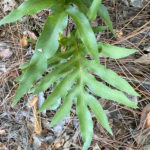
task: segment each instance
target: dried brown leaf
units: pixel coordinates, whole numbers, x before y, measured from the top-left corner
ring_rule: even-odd
[[[149,112],[146,119],[146,128],[150,128],[150,112]]]
[[[28,45],[27,38],[28,34],[27,36],[27,32],[26,34],[25,32],[21,40],[20,41],[21,46],[24,47]]]

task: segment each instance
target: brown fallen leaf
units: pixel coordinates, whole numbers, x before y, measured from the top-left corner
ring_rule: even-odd
[[[0,58],[7,58],[11,57],[13,53],[11,53],[13,52],[9,50],[11,49],[4,49],[0,51]]]
[[[21,38],[20,43],[23,48],[24,47],[28,45],[27,39],[28,35],[26,32],[23,34],[22,40]]]
[[[149,116],[150,112],[150,104],[147,104],[144,108],[141,114],[140,123],[138,127],[136,128],[139,129],[146,125],[147,127],[147,122],[149,127],[150,125],[150,114]]]
[[[149,112],[146,119],[146,128],[150,128],[150,112]]]

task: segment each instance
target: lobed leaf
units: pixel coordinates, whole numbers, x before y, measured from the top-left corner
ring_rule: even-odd
[[[49,74],[45,76],[39,83],[35,88],[34,94],[37,94],[43,91],[44,91],[49,88],[49,86],[57,80],[61,78],[59,77],[63,77],[61,76],[65,74],[67,75],[67,71],[73,70],[72,69],[73,67],[76,62],[76,59],[73,59],[69,61],[68,62],[59,64],[54,70],[48,73]]]
[[[88,51],[95,60],[97,61],[99,60],[98,55],[98,49],[96,39],[91,27],[88,20],[85,15],[76,8],[70,6],[70,7],[67,8],[66,11],[72,18],[76,25],[81,39],[86,47]]]
[[[80,125],[80,129],[82,137],[82,139],[84,142],[84,144],[82,150],[87,150],[91,143],[92,138],[93,134],[93,124],[90,112],[89,112],[86,102],[85,95],[83,89],[80,88],[80,92],[77,98],[77,101],[76,112],[78,116]]]
[[[55,101],[62,97],[66,96],[67,92],[71,87],[75,81],[75,80],[77,76],[77,72],[75,69],[74,71],[70,73],[56,86],[53,91],[47,98],[46,100],[41,107],[40,106],[39,112],[41,112],[46,109],[51,107],[51,106],[55,104]]]
[[[99,5],[101,4],[101,0],[93,0],[93,1],[89,10],[87,14],[88,17],[90,21],[93,21],[96,17]]]
[[[106,56],[114,59],[119,59],[120,58],[127,57],[127,56],[136,52],[138,51],[134,49],[120,48],[122,47],[113,46],[109,44],[105,44],[101,42],[100,43],[99,41],[98,46],[101,52],[102,53]]]
[[[38,39],[35,52],[31,60],[30,59],[30,64],[27,63],[27,67],[26,64],[24,67],[28,69],[24,72],[23,79],[22,77],[21,82],[17,90],[12,106],[14,106],[24,94],[28,92],[28,91],[33,85],[41,76],[46,70],[47,68],[47,59],[53,56],[56,51],[57,51],[59,44],[57,38],[58,33],[63,31],[63,30],[67,24],[67,17],[66,13],[62,12],[59,16],[58,14],[57,17],[55,15],[49,16],[44,27],[44,29],[39,39]]]
[[[76,86],[74,88],[70,90],[68,94],[64,99],[63,103],[59,109],[56,113],[52,120],[50,124],[50,128],[51,127],[58,123],[65,117],[68,115],[71,109],[72,103],[73,100],[79,90],[79,88],[80,87]]]
[[[98,9],[98,15],[105,21],[108,26],[110,30],[113,34],[115,37],[115,34],[113,30],[113,26],[107,9],[103,4],[101,4]]]
[[[59,46],[59,43],[57,38],[59,33],[62,33],[64,29],[67,25],[67,21],[68,21],[67,15],[66,13],[62,11],[61,13],[57,14],[53,14],[49,16],[44,26],[44,28],[41,35],[40,36],[38,40],[35,48],[36,50],[35,49],[35,54],[33,55],[37,55],[41,52],[38,50],[42,50],[42,53],[44,53],[45,57],[46,58],[48,59],[52,57],[56,52]],[[31,61],[31,62],[34,61],[34,56]]]
[[[109,125],[108,119],[102,107],[96,98],[91,95],[87,94],[86,95],[87,104],[90,106],[91,109],[94,113],[97,119],[104,128],[112,135],[113,135],[112,131]]]
[[[125,92],[126,92],[131,95],[135,96],[139,96],[139,95],[132,87],[128,82],[119,76],[114,72],[112,70],[108,69],[104,66],[95,62],[96,61],[88,61],[88,63],[87,64],[89,68],[88,69],[93,72],[97,75],[101,77],[101,79],[105,81],[114,87]]]
[[[13,22],[19,19],[25,15],[34,14],[35,14],[46,8],[50,8],[52,6],[56,3],[54,0],[28,0],[26,1],[20,5],[17,9],[13,11],[8,15],[5,17],[0,21],[0,25],[2,25],[8,23]]]
[[[122,92],[112,89],[102,83],[97,81],[93,76],[87,73],[85,73],[85,82],[91,91],[95,94],[102,98],[103,98],[115,101],[127,106],[134,108],[138,108],[135,104],[128,99]]]
[[[25,71],[22,77],[21,82],[16,92],[16,94],[13,100],[12,108],[15,104],[16,104],[23,95],[28,92],[28,91],[41,76],[45,71],[47,68],[47,61],[41,53],[41,57],[39,58],[37,57],[36,63],[32,64],[28,69],[29,70]]]

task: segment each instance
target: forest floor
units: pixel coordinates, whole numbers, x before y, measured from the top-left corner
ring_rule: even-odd
[[[100,34],[97,35],[97,40],[117,46],[140,50],[137,53],[125,58],[118,60],[109,59],[104,57],[101,58],[101,63],[113,70],[128,81],[136,90],[142,97],[129,97],[132,101],[138,105],[139,109],[135,110],[103,99],[99,99],[108,116],[110,124],[114,134],[113,136],[104,130],[93,116],[94,126],[94,136],[89,150],[150,150],[150,104],[150,78],[150,0],[140,0],[105,0],[104,3],[108,9],[117,37],[113,37],[109,30],[104,31]],[[27,16],[15,23],[5,25],[0,27],[0,150],[49,150],[80,150],[83,144],[81,139],[78,121],[73,107],[72,112],[72,117],[66,118],[60,123],[54,127],[50,129],[49,124],[56,111],[49,111],[40,115],[42,130],[42,134],[39,135],[34,133],[35,121],[35,109],[29,108],[29,101],[33,97],[29,94],[24,96],[18,104],[13,109],[11,106],[12,100],[15,94],[18,83],[13,80],[21,73],[19,67],[19,66],[23,61],[25,62],[30,59],[33,54],[35,45],[30,43],[25,47],[20,46],[20,42],[25,32],[29,32],[33,35],[38,36],[49,13],[49,10],[45,10],[35,15]],[[0,3],[0,20],[10,11],[17,6],[18,0],[2,0]],[[100,18],[97,18],[93,25],[104,25]],[[147,124],[140,122],[141,116],[145,117],[144,122],[147,122]],[[45,98],[47,93],[41,93],[40,97]]]

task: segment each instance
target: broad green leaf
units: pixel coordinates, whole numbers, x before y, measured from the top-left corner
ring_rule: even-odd
[[[89,111],[87,106],[85,97],[83,89],[80,88],[80,92],[77,98],[77,101],[76,112],[79,119],[80,126],[81,136],[82,134],[82,139],[84,143],[82,150],[87,150],[91,143],[92,138],[93,134],[93,124],[90,112]]]
[[[35,63],[31,65],[30,66],[27,71],[25,71],[21,80],[21,82],[16,92],[16,94],[13,100],[12,108],[15,105],[23,95],[28,92],[28,91],[41,76],[45,71],[47,68],[47,61],[43,55],[41,53],[41,57],[37,58],[39,57],[37,57],[36,63]]]
[[[96,61],[88,61],[88,67],[89,67],[88,69],[93,72],[97,75],[101,77],[101,79],[105,81],[114,87],[127,93],[134,96],[139,96],[139,95],[132,87],[128,82],[119,76],[114,72],[112,70],[108,69],[104,66],[95,62]]]
[[[80,87],[76,86],[72,89],[70,90],[72,91],[69,91],[68,95],[64,98],[63,103],[60,107],[58,111],[57,111],[50,124],[50,128],[51,127],[58,123],[65,117],[69,114],[70,111],[72,106],[72,102],[74,98],[79,90],[79,88]]]
[[[109,125],[108,119],[102,107],[96,98],[95,98],[91,95],[87,94],[86,97],[87,103],[90,107],[91,109],[94,113],[97,119],[106,130],[112,135],[113,135],[112,131]]]
[[[101,0],[93,0],[93,1],[87,15],[90,21],[93,21],[96,17],[99,5],[101,4]]]
[[[35,53],[31,61],[32,62],[34,61],[34,57],[40,53],[44,53],[45,57],[46,58],[48,59],[52,57],[56,52],[59,46],[59,43],[57,39],[59,33],[62,33],[64,29],[67,25],[67,20],[68,22],[67,16],[65,12],[61,12],[61,13],[53,15],[53,14],[49,16],[46,22],[43,30],[42,33],[39,38],[37,42],[36,47]]]
[[[85,15],[76,8],[70,6],[70,7],[67,8],[66,11],[72,18],[76,25],[78,30],[78,32],[80,36],[80,37],[88,51],[95,60],[97,61],[99,60],[98,55],[98,49],[96,39],[92,29],[90,25],[88,20]]]
[[[101,4],[98,9],[98,15],[105,21],[108,26],[110,30],[113,34],[115,37],[115,34],[113,30],[113,26],[111,21],[110,18],[107,8],[102,4]]]
[[[75,69],[74,71],[70,73],[56,86],[53,91],[47,98],[46,100],[41,107],[40,106],[39,112],[41,112],[46,109],[51,107],[51,106],[55,104],[55,101],[62,97],[63,97],[67,95],[67,92],[71,87],[75,81],[76,78],[78,73]]]
[[[128,99],[122,92],[112,89],[102,83],[97,81],[93,76],[87,73],[85,73],[85,82],[89,88],[92,92],[100,97],[110,100],[112,100],[120,103],[127,106],[134,108],[138,108],[135,104]]]
[[[94,32],[95,33],[102,32],[102,31],[107,29],[107,26],[94,26],[96,27],[92,27],[92,28]]]
[[[138,52],[138,51],[134,49],[120,48],[122,47],[113,46],[109,44],[105,44],[101,42],[99,42],[98,45],[100,52],[104,54],[105,56],[115,59],[124,58],[122,57],[127,57],[127,56],[136,52]]]
[[[69,61],[65,63],[62,63],[56,67],[53,71],[49,72],[48,75],[45,76],[39,83],[35,88],[34,94],[38,94],[39,92],[44,91],[49,88],[50,85],[57,80],[64,74],[68,75],[67,74],[67,70],[68,71],[72,70],[77,60],[75,59],[76,58],[72,59]]]
[[[54,0],[26,0],[25,2],[20,5],[17,9],[13,11],[7,16],[0,21],[0,25],[16,21],[17,20],[24,16],[24,15],[35,14],[46,8],[49,8],[56,3]]]

